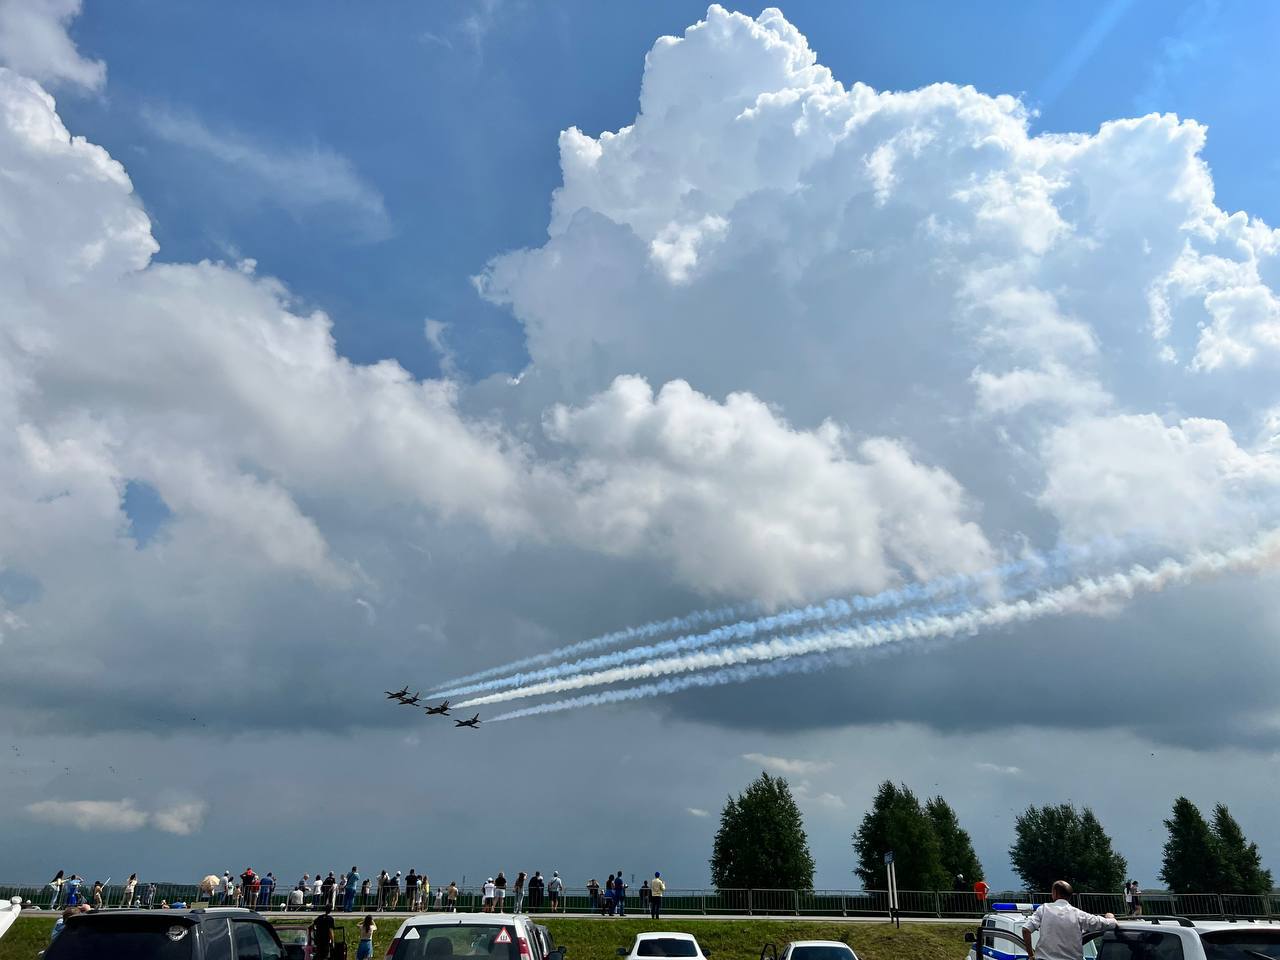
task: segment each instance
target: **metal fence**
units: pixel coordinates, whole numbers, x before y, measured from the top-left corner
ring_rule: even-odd
[[[858,917],[890,915],[887,891],[756,889],[667,889],[662,902],[663,915],[711,916],[718,915],[773,917],[798,916]],[[1143,913],[1203,918],[1244,917],[1280,917],[1280,892],[1267,895],[1227,894],[1179,894],[1146,890],[1142,895]],[[899,891],[899,915],[905,917],[976,918],[989,909],[972,891],[903,891]],[[198,884],[156,883],[154,893],[148,898],[149,883],[139,883],[134,893],[134,905],[156,908],[165,903],[204,903]],[[65,890],[56,897],[47,884],[0,884],[0,899],[19,897],[42,909],[65,905]],[[566,888],[559,901],[560,912],[576,916],[605,912],[607,901],[602,894],[592,896],[586,888]],[[1113,912],[1119,917],[1129,912],[1122,893],[1079,893],[1075,900],[1082,909],[1095,913]],[[291,888],[279,886],[253,906],[264,911],[288,911]],[[1005,891],[990,895],[987,902],[1043,903],[1052,898],[1047,893]],[[481,911],[484,901],[479,888],[460,889],[454,908],[460,911]],[[647,915],[649,900],[632,885],[623,901],[626,914]],[[123,884],[113,884],[102,888],[103,909],[125,907]],[[362,912],[392,908],[388,902],[380,902],[376,891],[356,897],[354,908]],[[526,891],[522,909],[534,913],[550,913],[550,898],[544,891],[540,903],[532,902]],[[420,908],[429,911],[447,908],[434,887]],[[400,912],[416,910],[401,891],[394,909]],[[307,892],[302,909],[315,911],[319,898]],[[80,887],[80,901],[92,903],[90,883]],[[516,908],[515,894],[508,889],[503,905],[507,910]],[[226,903],[219,893],[214,895],[212,904]],[[248,905],[242,898],[231,901],[232,905]],[[335,907],[343,909],[343,897],[337,897]]]

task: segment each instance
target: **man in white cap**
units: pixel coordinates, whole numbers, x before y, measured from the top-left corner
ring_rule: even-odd
[[[483,886],[483,912],[492,912],[495,893],[495,886],[493,878],[489,877]]]
[[[553,876],[547,886],[550,903],[550,908],[553,913],[557,911],[559,907],[560,898],[563,891],[563,882],[557,871],[553,871]]]

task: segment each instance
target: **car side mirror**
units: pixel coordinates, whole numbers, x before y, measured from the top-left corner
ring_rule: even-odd
[[[976,934],[972,931],[966,931],[964,935],[964,941],[967,943],[972,944],[977,942],[977,938]]]
[[[618,948],[616,952],[617,956],[624,957],[628,956],[629,952],[627,948]]]

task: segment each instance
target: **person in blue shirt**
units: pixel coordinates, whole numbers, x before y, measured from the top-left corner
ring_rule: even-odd
[[[344,912],[352,912],[354,907],[356,893],[359,888],[360,878],[357,868],[354,865],[346,876],[346,882],[344,902]]]
[[[79,894],[79,890],[83,880],[73,873],[71,877],[66,884],[68,889],[67,898],[67,906],[76,906],[80,904]]]
[[[261,879],[259,901],[259,906],[264,909],[269,909],[275,885],[275,879],[273,873],[269,871],[267,875]]]

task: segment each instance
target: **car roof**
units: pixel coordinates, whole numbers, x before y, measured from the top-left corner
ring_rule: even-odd
[[[800,940],[790,942],[787,946],[796,947],[840,947],[853,950],[848,944],[842,941],[828,940]]]
[[[1235,921],[1198,921],[1194,923],[1194,928],[1199,931],[1206,932],[1241,929],[1261,929],[1280,930],[1280,925],[1276,921],[1261,919],[1251,919]]]
[[[97,910],[79,914],[72,918],[78,922],[100,918],[125,917],[154,917],[185,918],[195,922],[212,917],[238,917],[245,918],[256,917],[266,922],[266,918],[251,910],[240,907],[212,907],[214,908],[164,909],[123,909]]]
[[[530,918],[524,914],[509,914],[474,912],[470,913],[459,912],[455,913],[422,913],[406,918],[405,923],[420,924],[424,922],[434,925],[445,926],[472,923],[483,923],[493,925],[520,922],[532,924]]]
[[[653,939],[655,938],[680,939],[696,941],[696,937],[692,934],[681,932],[665,932],[652,931],[637,933],[637,940]]]

